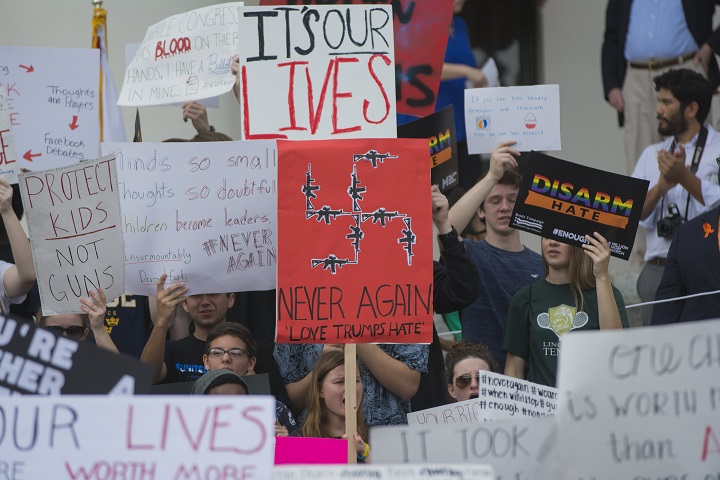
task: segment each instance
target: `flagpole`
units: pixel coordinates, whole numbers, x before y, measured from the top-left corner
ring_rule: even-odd
[[[100,42],[100,29],[104,30],[105,38],[105,45],[107,49],[106,14],[106,10],[102,8],[103,0],[91,0],[94,7],[92,22],[92,32],[93,36],[92,41],[92,48],[98,48],[100,51],[100,55],[102,55],[102,48]],[[100,139],[103,142],[103,101],[98,101],[99,109],[99,117]],[[103,99],[103,76],[102,67],[99,70],[99,82],[98,99]]]

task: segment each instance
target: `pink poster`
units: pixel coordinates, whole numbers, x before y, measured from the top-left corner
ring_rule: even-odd
[[[275,456],[275,465],[294,464],[348,464],[348,441],[343,439],[325,438],[281,437],[276,437]]]

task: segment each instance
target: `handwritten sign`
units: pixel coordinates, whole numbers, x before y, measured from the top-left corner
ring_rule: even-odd
[[[285,343],[430,343],[432,333],[432,241],[427,139],[366,139],[354,140],[301,142],[282,141],[277,145],[281,160],[278,172],[278,219],[280,223],[278,244],[277,341]]]
[[[275,465],[298,464],[347,464],[348,460],[348,440],[344,439],[326,438],[282,437],[276,437],[275,452]]]
[[[11,116],[8,104],[3,95],[2,90],[0,90],[0,175],[12,184],[17,183],[17,173],[20,171],[18,165],[18,158],[15,147],[15,143],[11,125]]]
[[[720,369],[720,322],[712,320],[637,330],[581,332],[563,338],[559,368],[558,384],[562,393],[557,419],[557,429],[546,458],[547,466],[561,469],[553,478],[563,479],[592,478],[600,479],[623,478],[716,478],[720,467],[720,388],[717,380]],[[573,442],[572,455],[568,455],[569,442]]]
[[[560,130],[559,85],[538,85],[533,86],[487,88],[471,89],[465,90],[465,113],[468,150],[470,154],[490,153],[501,142],[507,140],[516,140],[514,148],[520,151],[541,150],[561,150]]]
[[[29,397],[4,399],[0,407],[0,416],[6,426],[15,425],[16,435],[7,434],[0,437],[0,471],[17,473],[9,478],[51,478],[61,480],[105,478],[155,478],[159,479],[226,478],[230,479],[271,478],[275,402],[272,397],[241,396],[195,396],[166,398],[155,396],[102,397],[98,396],[69,396],[65,397]]]
[[[489,465],[453,465],[446,463],[420,466],[414,465],[361,465],[310,467],[288,466],[274,467],[272,480],[334,480],[342,478],[375,479],[384,480],[411,480],[431,478],[438,480],[494,480],[493,471]]]
[[[480,371],[480,389],[478,398],[414,412],[408,414],[408,425],[436,425],[459,424],[485,422],[518,416],[527,417],[541,417],[555,415],[557,408],[557,389],[487,371]]]
[[[1,169],[11,166],[15,169],[42,170],[73,164],[85,160],[97,158],[100,150],[99,115],[99,80],[100,62],[98,49],[67,49],[12,47],[0,47],[0,89],[7,103],[17,154],[16,163],[0,164]]]
[[[344,5],[349,3],[360,4],[391,5],[393,10],[394,24],[394,46],[396,62],[396,86],[397,112],[422,117],[429,115],[434,111],[446,49],[449,29],[452,22],[453,0],[418,1],[414,0],[377,0],[370,2],[363,0],[261,0],[260,5]],[[421,43],[423,48],[416,48]]]
[[[277,207],[277,172],[275,142],[258,141],[254,142],[169,143],[103,143],[103,151],[117,156],[120,201],[122,206],[122,229],[125,236],[126,294],[155,295],[157,278],[165,272],[168,276],[166,283],[185,282],[190,289],[190,294],[274,289],[277,257],[276,229]]]
[[[453,105],[449,105],[441,110],[418,120],[398,126],[398,138],[427,138],[429,143],[431,163],[431,183],[440,187],[441,191],[445,192],[459,183],[458,170],[458,162],[457,139],[455,129]]]
[[[26,216],[43,312],[46,315],[66,313],[83,313],[80,307],[80,298],[90,298],[88,291],[104,288],[107,298],[114,298],[124,293],[124,279],[123,240],[120,215],[115,157],[109,156],[92,161],[40,172],[23,173],[19,174],[19,185]]]
[[[79,342],[64,336],[59,336],[30,322],[0,315],[0,372],[0,396],[13,395],[107,394],[124,394],[145,393],[149,388],[153,373],[151,367],[130,356],[118,355],[99,348],[87,342]],[[0,403],[5,404],[6,397]]]
[[[483,463],[491,466],[497,479],[534,479],[540,453],[543,446],[552,433],[554,422],[552,418],[518,418],[488,423],[464,425],[409,426],[371,427],[370,440],[373,465],[401,463],[419,466],[426,464],[447,463],[457,465]],[[576,439],[572,445],[575,449],[578,443]]]
[[[597,231],[608,240],[612,256],[627,260],[632,250],[648,187],[647,181],[612,173],[566,161],[536,152],[531,152],[511,219],[511,227],[578,246],[585,244],[585,236]]]
[[[245,7],[240,20],[240,46],[242,129],[244,139],[305,139],[387,137],[396,137],[395,71],[391,7],[351,5],[340,7],[320,6],[298,8],[286,7]]]
[[[118,101],[119,105],[132,106],[164,105],[216,96],[231,90],[236,79],[231,70],[232,55],[237,52],[240,39],[238,28],[238,9],[243,6],[243,2],[232,2],[197,9],[170,17],[149,27],[141,44],[126,71],[122,89]]]

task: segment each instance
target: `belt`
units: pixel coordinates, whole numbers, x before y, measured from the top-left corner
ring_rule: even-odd
[[[667,59],[652,59],[646,62],[628,62],[631,68],[650,70],[656,70],[681,64],[695,57],[695,53],[685,55]]]
[[[666,258],[657,257],[645,262],[648,264],[655,265],[661,267],[665,267],[667,262]]]

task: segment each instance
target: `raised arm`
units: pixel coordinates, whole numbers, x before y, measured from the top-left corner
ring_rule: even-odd
[[[3,282],[7,296],[12,298],[24,295],[31,289],[36,279],[30,243],[12,207],[13,188],[5,179],[0,178],[0,215],[4,223],[14,259],[15,265],[8,269],[3,276]]]
[[[141,355],[141,360],[154,366],[155,370],[154,382],[158,383],[165,379],[167,375],[167,367],[164,362],[165,348],[165,343],[168,330],[171,326],[174,318],[177,305],[185,299],[184,295],[189,290],[184,284],[180,283],[172,284],[166,290],[165,281],[168,275],[164,274],[158,279],[156,296],[157,308],[157,316],[155,324],[150,336]]]
[[[593,261],[593,271],[596,281],[596,286],[599,320],[599,325],[600,329],[619,329],[623,328],[617,303],[614,294],[608,268],[610,256],[610,250],[607,240],[596,231],[593,236],[586,235],[586,239],[591,243],[582,245],[583,250]]]
[[[502,177],[506,168],[517,167],[516,157],[520,156],[520,152],[510,147],[516,143],[513,139],[501,143],[491,152],[490,168],[487,174],[456,202],[449,211],[449,221],[459,232],[463,231],[485,200],[488,194]]]
[[[81,308],[88,316],[90,323],[90,327],[93,333],[95,340],[97,346],[115,353],[120,353],[105,328],[106,303],[107,303],[106,297],[103,289],[100,288],[96,291],[89,290],[90,299],[85,298],[81,299]]]

